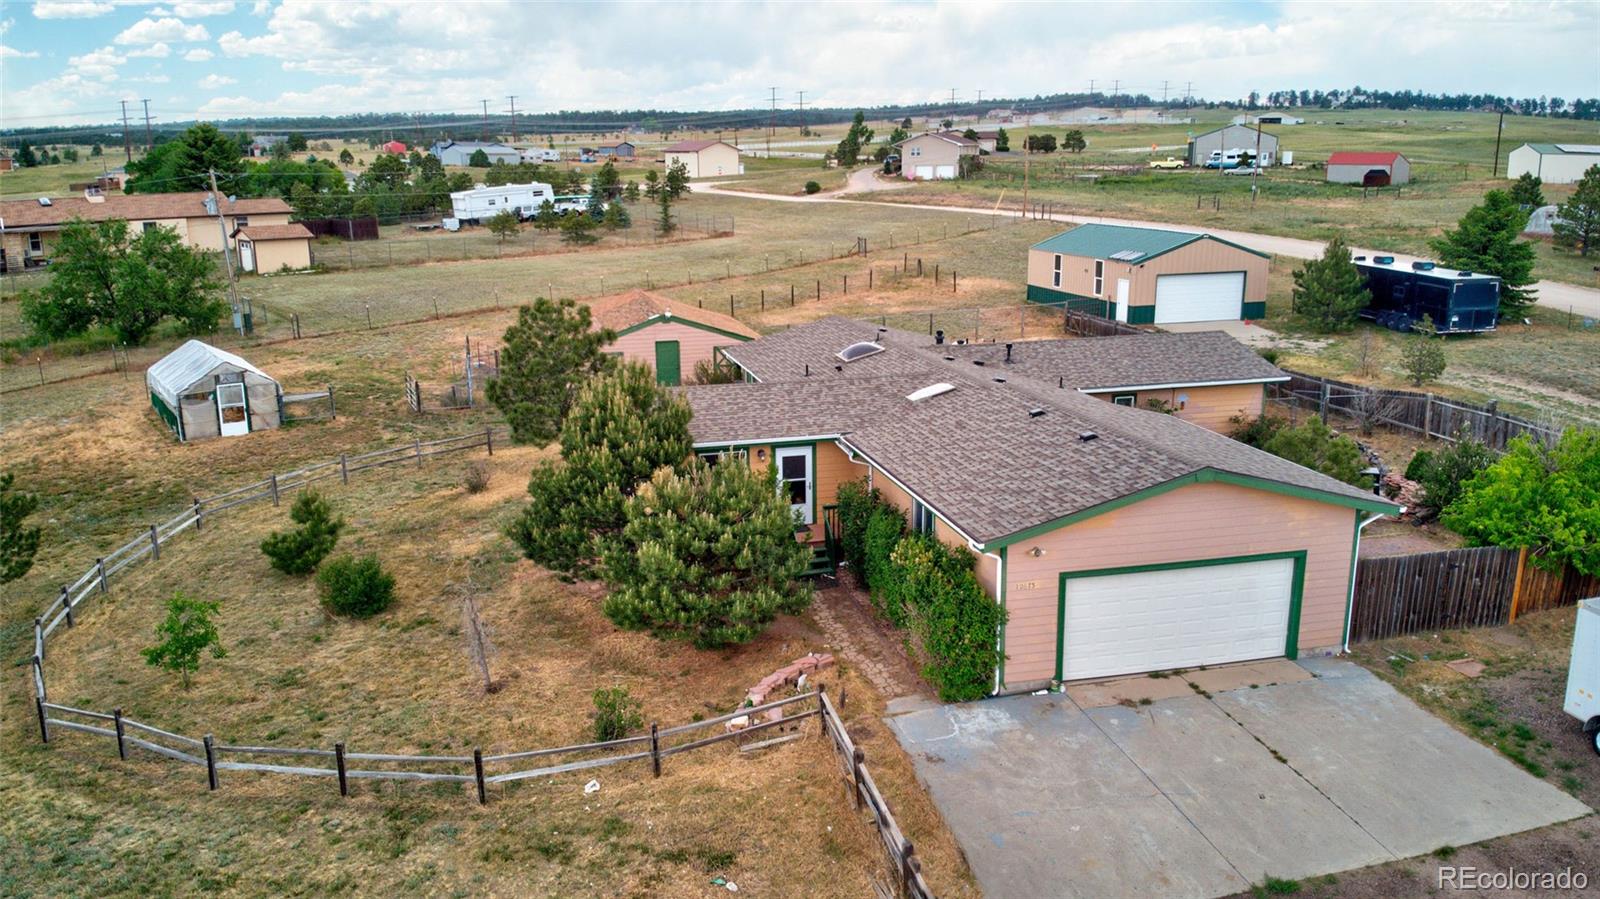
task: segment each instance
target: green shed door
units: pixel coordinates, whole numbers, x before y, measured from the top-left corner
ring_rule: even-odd
[[[680,345],[678,341],[656,341],[655,346],[655,367],[657,380],[659,384],[671,386],[679,385],[681,380],[680,363]]]

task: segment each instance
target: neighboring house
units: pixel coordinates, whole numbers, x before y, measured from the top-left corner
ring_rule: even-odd
[[[1304,119],[1284,113],[1266,112],[1255,116],[1243,115],[1237,116],[1232,119],[1232,124],[1293,125],[1299,125],[1304,124]]]
[[[627,140],[619,142],[599,145],[596,149],[597,155],[601,157],[609,157],[621,159],[634,159],[636,150],[635,145]]]
[[[1207,234],[1086,223],[1034,245],[1028,252],[1028,301],[1057,305],[1132,324],[1155,324],[1264,318],[1269,256]]]
[[[1394,152],[1335,152],[1328,159],[1326,165],[1326,180],[1331,183],[1354,184],[1366,186],[1381,186],[1405,184],[1409,181],[1409,162],[1402,154]]]
[[[225,237],[248,225],[288,225],[292,209],[280,198],[240,198],[230,202],[224,197],[219,211],[208,192],[184,193],[115,195],[91,194],[80,197],[0,201],[0,270],[18,269],[47,264],[60,230],[74,218],[92,222],[126,219],[134,232],[160,226],[174,229],[188,245],[206,250],[222,250]],[[226,242],[233,247],[231,236]]]
[[[13,159],[9,152],[0,152],[0,171],[12,171],[14,164]]]
[[[961,157],[978,156],[980,151],[979,143],[954,132],[930,132],[904,140],[895,146],[900,150],[902,177],[912,180],[946,180],[961,177]]]
[[[995,152],[998,140],[998,130],[989,131],[975,131],[977,143],[981,152],[986,153],[991,153]],[[965,138],[965,131],[961,130],[935,132],[944,135]]]
[[[301,223],[275,225],[251,225],[239,228],[232,235],[237,245],[240,270],[245,272],[268,273],[310,269],[312,262],[310,244],[314,234]]]
[[[668,168],[679,162],[686,166],[690,178],[711,177],[743,173],[743,167],[739,160],[739,151],[733,144],[720,140],[690,140],[672,144],[663,151],[665,164]]]
[[[148,368],[146,377],[151,403],[161,418],[181,441],[223,436],[238,436],[259,430],[275,428],[280,425],[282,389],[278,382],[244,359],[198,340],[190,340]]]
[[[406,156],[409,151],[408,145],[395,139],[379,145],[379,150],[387,154]]]
[[[249,149],[249,155],[253,157],[261,157],[270,156],[274,147],[279,144],[284,143],[287,139],[287,135],[258,135],[253,139]]]
[[[428,151],[445,165],[454,166],[469,166],[474,153],[482,149],[491,165],[500,162],[510,165],[516,165],[522,160],[518,150],[505,144],[470,141],[442,141],[434,144]]]
[[[1600,165],[1600,145],[1588,144],[1569,144],[1527,143],[1511,151],[1508,157],[1506,178],[1515,179],[1526,173],[1539,177],[1545,184],[1561,184],[1576,183],[1591,166]]]
[[[840,483],[864,478],[905,515],[909,526],[973,556],[978,583],[1009,615],[996,640],[1005,655],[993,678],[993,693],[1015,693],[1066,681],[1269,658],[1336,653],[1345,648],[1361,526],[1399,508],[1369,493],[1167,414],[1122,407],[1020,372],[997,373],[926,345],[926,338],[856,322],[849,328],[828,324],[838,344],[825,371],[748,383],[686,387],[695,452],[721,463],[735,457],[771,471],[814,541],[838,525],[833,509]],[[792,330],[723,351],[736,364],[769,352],[786,367],[797,361],[781,342]]]
[[[1237,149],[1255,152],[1259,143],[1258,165],[1269,166],[1277,164],[1279,152],[1279,140],[1274,134],[1241,124],[1231,124],[1190,138],[1187,147],[1187,161],[1192,166],[1202,166],[1213,152]]]
[[[649,365],[655,370],[658,382],[667,385],[677,385],[692,377],[699,362],[718,363],[719,350],[760,337],[758,333],[731,316],[675,302],[664,296],[637,289],[621,294],[594,300],[589,303],[594,328],[611,328],[617,335],[617,339],[603,348],[605,352]]]
[[[1266,384],[1288,382],[1288,375],[1224,332],[1155,333],[1091,338],[1029,340],[1003,344],[946,342],[942,330],[932,337],[883,328],[874,342],[897,352],[874,353],[847,364],[836,356],[840,345],[858,340],[865,326],[861,323],[833,316],[767,336],[753,343],[723,349],[722,358],[754,383],[907,374],[937,375],[954,365],[974,377],[1007,378],[1017,375],[1119,405],[1169,409],[1179,418],[1219,432],[1231,431],[1234,417],[1255,418],[1263,412]]]

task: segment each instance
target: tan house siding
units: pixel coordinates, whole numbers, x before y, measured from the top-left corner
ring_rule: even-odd
[[[1030,248],[1028,262],[1028,284],[1081,296],[1115,301],[1118,278],[1130,280],[1129,307],[1154,307],[1157,277],[1164,275],[1243,271],[1246,275],[1243,301],[1247,303],[1266,302],[1269,259],[1213,240],[1200,240],[1142,263],[1131,264],[1111,259],[1105,260],[1102,288],[1098,293],[1094,290],[1094,258],[1062,255],[1062,281],[1058,286],[1053,279],[1054,253]]]
[[[959,171],[960,157],[968,155],[977,155],[978,150],[976,146],[965,147],[933,136],[923,136],[905,141],[901,146],[902,177],[914,180],[917,166],[942,165],[957,166]]]
[[[311,258],[309,241],[304,239],[292,240],[255,241],[251,242],[254,253],[254,271],[264,274],[269,274],[285,269],[293,271],[306,269],[311,266]]]
[[[686,382],[692,378],[695,366],[700,361],[713,359],[717,348],[730,346],[740,343],[742,339],[673,321],[663,320],[623,335],[603,349],[607,352],[620,352],[627,361],[639,362],[654,368],[656,343],[660,341],[675,341],[679,343],[681,377]]]
[[[180,234],[192,246],[214,251],[222,249],[223,236],[215,217],[192,217],[187,219],[163,220],[161,224],[177,228]],[[233,246],[234,240],[231,236],[240,225],[287,225],[291,215],[287,212],[275,214],[255,214],[243,216],[224,215],[229,236],[229,247]],[[136,230],[139,226],[139,222],[130,223]]]
[[[1006,634],[1005,679],[1012,690],[1053,679],[1056,669],[1060,572],[1307,550],[1298,643],[1301,654],[1338,648],[1343,638],[1355,514],[1348,508],[1234,485],[1203,483],[1189,485],[1009,546],[1006,603],[1010,616]],[[1045,552],[1037,557],[1027,551],[1036,546]]]
[[[665,162],[668,167],[677,162],[682,162],[686,167],[690,178],[710,177],[740,174],[739,151],[731,145],[719,144],[696,151],[688,152],[670,152],[665,155]]]
[[[1175,416],[1219,433],[1228,433],[1234,426],[1230,419],[1237,416],[1256,418],[1262,413],[1265,388],[1261,383],[1135,391],[1136,405],[1145,409],[1150,400],[1159,400],[1175,410]],[[1127,392],[1106,392],[1090,394],[1105,401],[1111,401],[1118,396],[1124,396]]]
[[[813,485],[815,504],[815,520],[807,535],[808,541],[819,542],[824,540],[823,507],[837,502],[838,487],[843,483],[864,477],[868,467],[863,463],[854,462],[836,443],[828,441],[815,444],[813,456]],[[753,445],[746,448],[748,463],[755,470],[770,469],[774,462],[773,447],[769,445]]]

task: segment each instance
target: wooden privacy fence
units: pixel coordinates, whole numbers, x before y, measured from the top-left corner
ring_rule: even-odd
[[[1463,432],[1497,451],[1504,451],[1513,439],[1524,434],[1547,446],[1554,446],[1561,436],[1563,427],[1538,422],[1499,411],[1494,404],[1479,405],[1441,398],[1430,393],[1373,388],[1285,369],[1289,382],[1270,385],[1275,397],[1300,407],[1314,409],[1324,418],[1332,412],[1437,439],[1453,441]]]
[[[1600,594],[1600,578],[1582,575],[1569,567],[1559,572],[1547,572],[1530,564],[1526,550],[1484,547],[1362,559],[1358,564],[1349,637],[1352,642],[1380,639],[1425,631],[1508,624],[1521,614],[1572,605],[1585,596]]]

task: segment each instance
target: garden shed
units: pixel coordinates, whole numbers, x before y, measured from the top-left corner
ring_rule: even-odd
[[[252,431],[275,428],[280,425],[282,389],[277,381],[241,357],[197,340],[190,340],[148,368],[146,378],[152,406],[181,441],[248,434]]]

